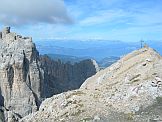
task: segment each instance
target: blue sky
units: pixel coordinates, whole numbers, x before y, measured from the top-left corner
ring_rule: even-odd
[[[1,10],[0,17],[0,27],[7,26],[8,25],[12,26],[13,30],[28,36],[32,36],[35,40],[44,39],[73,39],[77,40],[98,39],[112,40],[133,41],[139,41],[140,39],[147,40],[162,40],[162,0],[63,0],[44,0],[44,2],[40,3],[39,7],[35,7],[33,2],[32,5],[31,10],[36,11],[35,13],[29,12],[28,7],[26,9],[15,6],[11,7],[11,12],[6,11],[5,8]],[[30,0],[35,2],[35,6],[39,0],[38,0]],[[20,13],[18,9],[24,9],[24,11]],[[4,6],[8,4],[5,2]],[[20,3],[20,0],[16,1]],[[28,15],[24,18],[24,15]],[[11,19],[13,21],[7,21]],[[11,1],[7,0],[5,1]],[[46,4],[47,8],[45,6]]]

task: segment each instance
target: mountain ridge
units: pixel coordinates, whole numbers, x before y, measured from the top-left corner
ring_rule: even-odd
[[[22,119],[23,122],[30,121],[42,121],[46,120],[50,122],[54,121],[58,122],[63,121],[69,122],[73,121],[77,122],[82,121],[86,121],[90,122],[95,121],[102,122],[109,121],[113,122],[122,121],[138,122],[139,121],[143,122],[148,121],[160,121],[162,118],[162,104],[161,106],[162,98],[162,72],[160,68],[162,65],[162,57],[154,50],[148,47],[144,47],[144,48],[134,51],[125,56],[115,63],[109,67],[99,72],[91,77],[87,79],[80,89],[73,91],[66,92],[52,97],[44,101],[41,106],[38,112],[32,114]]]

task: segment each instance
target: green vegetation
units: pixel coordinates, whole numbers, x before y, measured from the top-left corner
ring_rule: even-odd
[[[139,80],[137,78],[141,76],[141,74],[138,74],[136,75],[130,79],[130,81],[135,82],[137,81],[135,80]]]
[[[66,96],[66,99],[68,99],[74,95],[78,96],[85,95],[85,93],[81,91],[75,91],[70,94],[71,95]]]
[[[140,79],[136,79],[132,81],[132,83],[140,81]]]
[[[132,112],[130,113],[125,114],[125,119],[129,120],[133,120],[134,116],[134,114]]]
[[[162,97],[156,97],[157,102],[158,104],[162,104]]]
[[[94,119],[91,117],[87,117],[82,119],[81,118],[80,122],[88,122]]]

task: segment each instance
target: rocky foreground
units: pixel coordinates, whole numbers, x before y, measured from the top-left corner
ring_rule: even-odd
[[[48,97],[57,94],[56,90],[57,86],[63,82],[61,78],[66,75],[62,75],[65,69],[64,64],[60,64],[56,62],[51,65],[47,67],[41,59],[40,61],[40,57],[35,45],[32,41],[32,38],[28,37],[22,37],[22,36],[10,31],[10,27],[5,27],[0,34],[0,122],[14,122],[18,121],[25,116],[37,111],[42,101]],[[77,79],[82,74],[86,74],[83,79],[78,81],[74,80],[70,84],[75,83],[78,88],[83,80],[91,76],[97,72],[95,63],[91,60],[88,61],[80,64],[79,63],[74,71],[79,74],[75,77],[72,78]],[[71,90],[68,85],[67,87],[62,88],[62,90]],[[57,79],[52,79],[50,78],[57,76]],[[68,71],[64,73],[72,74]],[[80,69],[81,66],[85,66],[84,68]],[[89,69],[85,68],[89,66]],[[71,82],[68,79],[67,82]],[[66,79],[69,77],[64,77]],[[68,67],[71,68],[71,65]]]
[[[63,93],[52,97],[45,100],[41,105],[38,111],[31,114],[21,119],[21,122],[84,122],[162,122],[162,57],[154,50],[148,47],[143,48],[135,51],[127,55],[122,58],[116,63],[105,69],[99,72],[95,75],[87,79],[80,89]]]

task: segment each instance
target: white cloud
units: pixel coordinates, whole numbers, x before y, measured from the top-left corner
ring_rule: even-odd
[[[73,22],[71,18],[68,14],[63,0],[1,0],[0,15],[0,21],[2,24],[9,25],[19,25],[41,23],[48,23],[52,24],[59,23],[69,24]]]
[[[150,9],[145,9],[139,10],[134,9],[133,11],[122,9],[116,9],[102,10],[98,11],[94,14],[90,16],[86,17],[80,21],[80,25],[83,26],[92,26],[104,24],[109,25],[113,24],[116,25],[120,23],[121,24],[132,26],[152,26],[162,24],[162,14],[160,10],[155,9],[153,10],[149,8]],[[121,25],[120,25],[118,26],[123,26]]]
[[[127,13],[126,13],[119,9],[120,10],[102,10],[97,12],[96,15],[88,17],[80,21],[80,24],[84,26],[88,26],[100,24],[105,23],[111,22],[115,20],[115,21],[119,19],[120,18],[125,17]]]

